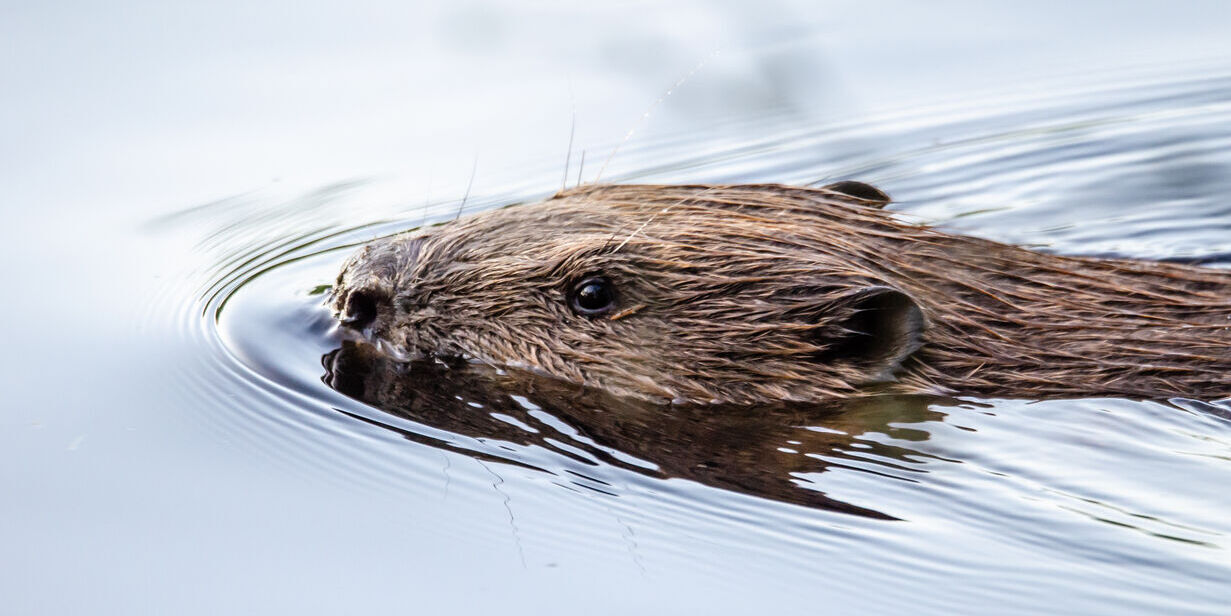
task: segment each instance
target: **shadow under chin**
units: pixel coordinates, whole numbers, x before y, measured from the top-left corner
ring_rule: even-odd
[[[322,357],[324,382],[334,390],[389,414],[466,437],[504,442],[486,451],[468,450],[391,424],[354,416],[396,432],[409,440],[460,451],[472,457],[534,467],[518,457],[516,448],[540,447],[592,466],[594,461],[653,477],[688,479],[707,486],[803,506],[890,520],[891,515],[829,497],[809,477],[832,468],[864,469],[879,464],[887,477],[895,477],[919,463],[914,458],[925,455],[900,444],[887,444],[861,437],[870,433],[893,435],[896,443],[927,440],[929,431],[903,425],[939,421],[946,415],[934,408],[952,400],[925,396],[882,396],[815,404],[770,404],[758,406],[692,406],[660,405],[622,398],[531,374],[476,365],[449,367],[425,362],[399,363],[383,356],[366,344],[349,341]]]

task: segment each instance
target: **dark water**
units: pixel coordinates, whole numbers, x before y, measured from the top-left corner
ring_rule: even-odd
[[[1098,11],[1077,8],[1069,26],[1018,14],[969,15],[1010,42],[938,22],[935,37],[911,38],[921,14],[865,15],[847,6],[821,17],[787,4],[780,19],[741,9],[679,9],[698,29],[660,32],[638,11],[544,9],[539,26],[518,26],[509,8],[415,9],[389,17],[298,16],[307,33],[275,35],[261,29],[283,15],[257,8],[237,20],[146,11],[104,18],[134,29],[131,47],[90,29],[89,17],[17,12],[18,21],[76,33],[75,44],[101,39],[100,62],[120,84],[104,87],[48,51],[39,61],[96,86],[105,129],[88,129],[90,114],[52,96],[68,83],[52,70],[9,99],[41,131],[78,129],[45,150],[13,151],[13,230],[0,248],[11,267],[7,288],[2,530],[5,612],[765,613],[784,610],[952,613],[1226,613],[1231,595],[1231,403],[1214,401],[887,399],[857,404],[657,414],[622,401],[577,397],[550,383],[512,383],[506,374],[417,372],[416,386],[389,376],[395,368],[343,341],[321,303],[343,258],[369,239],[454,218],[476,168],[466,213],[543,197],[568,181],[736,182],[816,183],[855,177],[887,189],[903,218],[1054,252],[1181,260],[1231,268],[1231,62],[1217,59],[1218,12],[1179,22],[1157,7],[1144,7],[1130,24],[1087,34]],[[906,54],[933,67],[905,69],[850,32],[867,17]],[[234,34],[233,49],[183,51],[170,40],[184,25]],[[434,60],[507,96],[525,127],[518,128],[469,80],[449,81]],[[1159,38],[1149,63],[1106,50],[1143,32]],[[659,124],[635,119],[669,84],[704,58],[706,64],[653,110]],[[574,19],[575,38],[534,47],[535,31]],[[186,77],[139,52],[152,48],[181,59]],[[420,94],[409,79],[372,80],[409,73],[442,78]],[[568,176],[562,167],[573,109],[579,110]],[[414,43],[385,21],[422,24]],[[653,71],[663,58],[684,59],[663,80]],[[35,100],[45,100],[61,124],[38,119]],[[391,48],[411,52],[408,60],[379,64]],[[544,83],[559,90],[546,99],[528,94]],[[639,131],[604,165],[631,125]],[[363,155],[317,154],[348,145]],[[410,113],[377,112],[409,100]],[[595,103],[630,83],[631,93]],[[212,106],[187,102],[206,91]]]

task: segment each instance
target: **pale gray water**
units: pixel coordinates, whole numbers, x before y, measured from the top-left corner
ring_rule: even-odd
[[[1223,613],[1231,600],[1231,407],[1197,402],[979,400],[849,413],[837,424],[755,426],[800,442],[799,490],[899,519],[886,521],[638,470],[666,462],[617,448],[608,461],[559,418],[533,410],[466,427],[449,417],[396,417],[337,394],[322,383],[321,357],[338,346],[314,288],[329,283],[351,243],[453,216],[478,160],[469,211],[541,196],[560,188],[573,113],[576,125],[569,183],[596,177],[614,146],[637,129],[602,173],[606,180],[810,182],[855,176],[889,190],[900,213],[954,230],[1066,253],[1185,259],[1231,267],[1231,9],[1212,3],[1058,3],[994,9],[978,4],[849,3],[656,7],[633,2],[581,9],[555,3],[165,6],[43,5],[5,8],[0,167],[7,223],[0,234],[8,301],[0,303],[9,348],[0,423],[4,613],[764,613],[782,610],[968,613]],[[637,117],[700,64],[643,122]],[[518,424],[553,438],[518,437]]]

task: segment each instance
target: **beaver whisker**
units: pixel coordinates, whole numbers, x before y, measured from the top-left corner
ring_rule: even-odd
[[[477,171],[478,154],[476,154],[472,162],[472,169],[463,198],[460,203],[454,219],[455,221],[460,218],[470,194]]]
[[[382,354],[393,359],[398,362],[405,363],[416,359],[415,355],[399,346],[394,344],[387,340],[380,338],[374,338],[370,340],[375,348]]]
[[[571,79],[569,81],[569,89],[571,108],[571,113],[569,137],[564,170],[561,185],[560,192],[564,192],[567,187],[567,182],[570,166],[572,149],[574,140],[576,123],[576,101],[573,93]]]
[[[693,199],[701,197],[707,193],[720,188],[716,186],[704,191],[695,197],[681,199],[648,218],[645,222],[626,237],[612,252],[619,252],[635,236],[646,228],[650,224],[661,214],[666,214],[679,205],[681,205]]]
[[[602,175],[610,162],[621,148],[631,139],[638,127],[648,119],[655,108],[664,102],[674,91],[680,87],[696,73],[711,59],[717,55],[718,51],[716,50],[703,59],[686,74],[679,79],[646,109],[625,135],[623,139],[616,145],[601,166],[599,171],[594,180],[595,185],[601,181]]]

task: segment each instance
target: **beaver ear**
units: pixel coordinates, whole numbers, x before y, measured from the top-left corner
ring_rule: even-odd
[[[864,205],[875,207],[883,207],[892,200],[887,193],[871,185],[861,182],[847,180],[823,186],[822,189],[842,194],[862,201]]]
[[[839,299],[831,306],[830,311],[840,314],[834,328],[825,328],[828,347],[821,355],[821,360],[846,363],[868,371],[869,382],[893,381],[894,375],[906,360],[921,347],[926,323],[919,305],[909,296],[899,290],[883,286],[871,286],[854,292]]]

